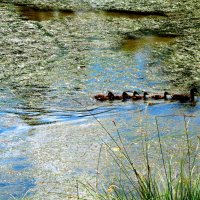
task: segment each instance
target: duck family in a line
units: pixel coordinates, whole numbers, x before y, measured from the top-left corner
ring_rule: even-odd
[[[190,91],[190,94],[169,94],[168,92],[164,92],[164,94],[162,95],[158,94],[150,95],[146,92],[143,92],[143,95],[141,95],[136,91],[132,91],[133,95],[127,94],[131,92],[130,91],[126,91],[121,94],[123,95],[114,95],[110,90],[107,95],[102,94],[98,94],[94,96],[95,99],[99,101],[104,101],[111,100],[109,101],[117,100],[121,100],[125,101],[131,99],[135,101],[138,100],[143,100],[152,99],[157,100],[161,99],[168,100],[184,102],[191,101],[191,102],[195,100],[195,94],[197,91],[197,89],[196,88],[192,88]]]

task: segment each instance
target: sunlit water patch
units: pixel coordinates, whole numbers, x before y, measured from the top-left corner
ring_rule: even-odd
[[[4,114],[4,121],[6,118],[6,123],[1,123],[0,127],[1,131],[0,138],[0,151],[1,157],[0,166],[1,170],[0,177],[0,199],[4,200],[12,198],[22,198],[31,194],[31,190],[35,185],[35,180],[30,176],[29,171],[32,166],[31,162],[27,156],[27,146],[26,139],[27,135],[26,134],[30,127],[24,125],[24,123],[20,123],[21,119],[16,119],[19,117],[12,114]],[[10,127],[11,124],[11,129]]]
[[[18,199],[26,197],[24,196],[28,197],[31,195],[33,195],[28,191],[32,188],[36,186],[35,185],[34,180],[25,178],[24,179],[17,176],[16,177],[12,175],[7,175],[3,174],[3,176],[0,172],[0,179],[6,181],[4,182],[0,182],[0,196],[1,200],[14,199]],[[7,181],[5,180],[9,180],[9,182]]]
[[[127,90],[144,90],[148,91],[155,90],[155,88],[163,89],[166,85],[165,79],[163,80],[156,67],[150,68],[148,65],[152,57],[152,47],[162,44],[163,45],[170,45],[175,39],[170,37],[154,36],[146,36],[136,39],[126,39],[121,42],[120,50],[115,49],[113,52],[104,53],[101,49],[93,51],[93,55],[90,59],[90,72],[89,76],[91,77],[88,81],[88,86],[92,85],[91,90],[100,91],[99,87],[103,88],[109,88],[109,90],[117,90],[121,92]],[[159,62],[156,66],[159,67]],[[104,56],[98,56],[103,55]]]

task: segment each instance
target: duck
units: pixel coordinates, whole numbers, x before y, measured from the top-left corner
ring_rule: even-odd
[[[172,95],[172,100],[177,100],[181,102],[185,102],[189,101],[194,102],[195,98],[195,93],[198,92],[196,88],[192,88],[190,91],[190,94],[176,94]]]
[[[131,97],[126,93],[128,92],[123,92],[122,95],[116,95],[114,96],[114,100],[125,100]]]
[[[99,101],[113,100],[114,100],[114,96],[115,97],[113,93],[109,91],[108,90],[108,94],[106,95],[102,94],[98,94],[94,96],[95,99]]]
[[[146,92],[145,91],[141,97],[141,95],[135,96],[137,95],[133,96],[135,95],[132,96],[132,100],[139,100],[144,99],[142,100],[147,100],[146,94],[147,95],[149,94]],[[138,94],[137,92],[136,94]]]
[[[134,91],[133,94],[132,98],[136,96],[137,95],[138,95],[140,94],[136,91]]]
[[[131,99],[131,97],[126,91],[122,93],[122,100],[124,101],[128,99]]]
[[[131,92],[129,91],[125,91],[121,94],[123,95],[115,95],[114,99],[117,100],[121,100],[125,101],[132,98],[132,96],[131,96],[126,92]],[[139,94],[135,91],[134,91],[134,95]]]
[[[165,91],[164,94],[165,95],[162,95],[156,94],[149,97],[150,98],[157,100],[161,99],[168,100],[167,97],[167,95],[171,95],[169,93]]]

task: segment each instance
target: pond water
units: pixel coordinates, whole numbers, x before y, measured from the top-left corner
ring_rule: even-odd
[[[137,143],[141,136],[139,129],[146,126],[150,141],[157,142],[157,136],[155,122],[155,116],[168,116],[159,119],[163,139],[169,137],[170,145],[177,145],[178,138],[182,137],[184,127],[183,114],[191,115],[190,122],[191,137],[195,137],[199,134],[200,114],[200,104],[198,100],[196,104],[173,102],[160,100],[156,101],[151,100],[134,102],[130,101],[98,102],[94,100],[93,96],[98,93],[106,93],[110,90],[119,95],[126,90],[135,90],[139,92],[146,91],[150,93],[162,93],[166,90],[170,91],[171,86],[169,81],[164,79],[160,69],[160,61],[163,56],[153,57],[155,48],[160,45],[166,48],[176,42],[176,38],[153,35],[143,35],[139,38],[131,39],[122,34],[129,32],[139,23],[140,18],[117,13],[117,15],[109,13],[93,11],[49,11],[9,5],[2,5],[1,10],[5,17],[10,16],[12,17],[3,23],[5,30],[5,41],[15,46],[10,48],[5,46],[3,50],[5,57],[4,63],[6,67],[1,69],[0,108],[0,153],[1,157],[0,188],[0,199],[20,198],[33,195],[35,199],[62,199],[67,198],[76,199],[76,189],[75,185],[76,179],[93,182],[96,171],[97,159],[102,140],[107,142],[111,140],[95,118],[99,120],[113,136],[118,136],[112,121],[115,121],[121,134],[126,142]],[[103,160],[102,173],[109,175],[111,171],[108,160]],[[155,17],[139,15],[145,20],[154,20]],[[136,155],[140,153],[141,147],[136,145],[132,150],[138,148]],[[139,154],[137,162],[141,161]],[[13,22],[10,26],[9,20]]]
[[[120,17],[136,19],[138,18],[138,19],[146,17],[160,17],[158,18],[166,16],[164,13],[160,13],[155,11],[156,12],[146,12],[148,11],[144,12],[136,11],[135,12],[131,11],[121,10],[108,10],[104,12],[106,13],[105,14],[109,16],[116,17]]]
[[[60,10],[62,11],[54,10],[45,10],[32,8],[24,6],[18,6],[17,9],[18,11],[24,19],[39,21],[49,20],[53,19],[57,19],[72,15],[74,14],[73,11],[67,10]]]
[[[171,37],[167,37],[155,36],[150,35],[152,36],[146,36],[141,38],[133,39],[128,39],[124,40],[123,44],[122,45],[122,50],[127,51],[131,51],[136,52],[141,50],[148,46],[153,46],[151,45],[159,44],[159,43],[168,45],[174,41],[175,40]]]

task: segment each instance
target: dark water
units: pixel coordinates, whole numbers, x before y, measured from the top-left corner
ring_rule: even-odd
[[[74,14],[73,11],[67,10],[48,10],[32,8],[24,6],[18,6],[17,9],[22,17],[28,20],[41,21],[49,20],[53,19],[57,19],[72,15]]]
[[[57,135],[61,136],[64,130],[70,131],[76,123],[77,129],[74,133],[79,132],[79,126],[83,126],[96,118],[107,122],[113,120],[119,125],[119,130],[128,141],[136,140],[140,137],[136,133],[141,124],[139,118],[146,116],[145,125],[152,134],[148,139],[153,140],[157,138],[155,127],[155,116],[162,116],[169,115],[166,122],[166,118],[159,118],[160,126],[172,130],[171,137],[182,134],[183,121],[181,116],[173,116],[186,114],[194,116],[190,121],[192,136],[196,136],[199,132],[200,116],[200,106],[199,102],[195,104],[165,101],[133,101],[98,102],[94,100],[93,96],[98,93],[106,93],[110,90],[119,95],[125,90],[136,90],[140,93],[147,91],[151,93],[162,93],[166,90],[170,90],[170,82],[164,79],[160,70],[159,61],[162,55],[154,59],[154,47],[161,45],[167,47],[176,42],[176,38],[164,37],[154,35],[142,36],[136,39],[124,38],[124,35],[118,33],[119,28],[122,32],[131,30],[139,17],[126,14],[115,13],[95,12],[84,12],[54,11],[40,10],[23,7],[16,7],[18,23],[27,23],[31,27],[35,25],[38,29],[34,28],[31,36],[22,29],[18,36],[25,37],[24,41],[35,37],[38,42],[34,48],[30,49],[34,43],[30,43],[13,54],[9,52],[9,57],[6,70],[2,70],[0,94],[0,146],[1,164],[0,199],[8,199],[11,195],[17,198],[21,198],[33,188],[39,187],[40,179],[49,181],[48,187],[52,186],[51,176],[57,175],[60,167],[60,177],[66,176],[67,172],[61,170],[63,165],[67,163],[70,157],[76,158],[73,148],[66,153],[73,156],[64,157],[60,148],[65,146]],[[85,173],[90,174],[96,174],[90,167],[82,165],[72,169],[71,175],[79,176]],[[50,54],[55,48],[55,52],[51,58],[44,53]],[[59,124],[56,133],[52,130]],[[53,175],[48,175],[48,170],[52,171]],[[54,160],[59,159],[58,163],[54,165]],[[36,22],[24,22],[24,19]],[[75,137],[75,144],[80,142]],[[88,146],[83,143],[83,150]],[[49,39],[42,43],[44,37]],[[52,138],[46,146],[47,139]],[[16,38],[12,40],[18,45]],[[141,18],[149,17],[140,15]],[[98,123],[93,129],[98,128]],[[90,126],[86,131],[90,132]],[[12,65],[16,66],[13,71]],[[31,59],[36,55],[36,59]],[[61,152],[57,155],[57,150]],[[58,183],[62,182],[59,178]],[[43,139],[44,135],[48,137]]]
[[[138,12],[118,10],[107,10],[109,11],[105,11],[105,14],[112,17],[118,17],[122,18],[120,17],[135,19],[140,19],[146,17],[160,17],[158,18],[166,16],[164,13],[154,12],[139,12],[138,10]]]
[[[146,36],[141,38],[135,39],[128,39],[124,40],[124,41],[121,48],[125,51],[130,51],[135,52],[139,51],[144,48],[150,46],[157,44],[164,44],[168,45],[174,41],[175,39],[170,37],[154,36]]]

